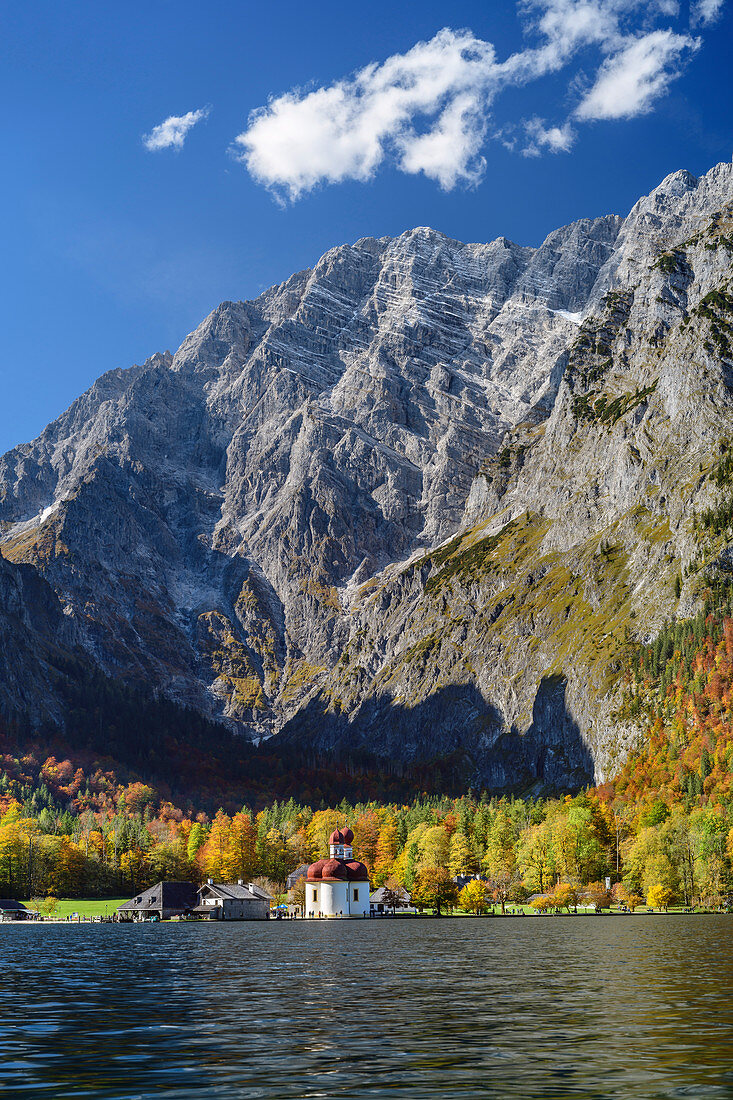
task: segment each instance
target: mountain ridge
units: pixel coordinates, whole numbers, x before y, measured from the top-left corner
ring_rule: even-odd
[[[247,302],[222,303],[171,353],[153,355],[142,365],[106,373],[37,439],[0,457],[0,549],[7,560],[33,567],[50,585],[88,661],[133,685],[145,684],[257,738],[285,728],[285,740],[312,741],[328,752],[344,741],[410,760],[456,753],[498,785],[512,783],[512,758],[525,779],[607,773],[613,757],[594,717],[577,702],[573,670],[561,668],[547,638],[514,707],[506,686],[520,673],[510,660],[496,676],[466,669],[460,643],[432,669],[422,689],[399,690],[422,707],[438,692],[469,689],[470,705],[427,707],[415,745],[407,753],[403,718],[392,733],[380,699],[396,646],[420,648],[430,624],[449,634],[444,610],[434,613],[435,566],[414,566],[460,535],[466,550],[526,513],[536,562],[559,549],[558,516],[569,507],[582,570],[596,567],[578,547],[621,519],[581,487],[598,465],[598,447],[619,466],[619,499],[641,492],[626,455],[658,415],[682,400],[688,420],[696,417],[688,392],[678,393],[671,369],[656,380],[642,368],[657,342],[695,345],[695,333],[713,323],[703,316],[685,333],[680,321],[729,278],[727,247],[710,248],[709,221],[733,199],[733,166],[722,164],[703,177],[673,172],[625,218],[584,219],[553,232],[537,250],[498,240],[467,246],[426,228],[328,250],[317,264]],[[728,411],[724,355],[708,372],[721,420],[705,437],[724,434]],[[373,609],[366,587],[389,592],[401,626],[397,638],[385,609]],[[597,413],[603,428],[584,449],[579,441],[603,396],[614,414]],[[361,629],[373,650],[361,663],[342,659]],[[683,569],[694,552],[686,534],[668,541]],[[489,642],[474,640],[470,652],[503,666]],[[459,612],[480,617],[491,583]],[[575,476],[583,503],[571,502],[560,483]],[[673,250],[697,233],[705,233],[678,264]],[[613,733],[621,756],[631,732]],[[698,353],[693,345],[683,355],[685,373]],[[344,690],[344,668],[359,686]],[[381,716],[361,722],[364,706]],[[578,443],[582,459],[566,460]],[[561,763],[544,765],[550,750]],[[608,700],[596,712],[607,721]]]

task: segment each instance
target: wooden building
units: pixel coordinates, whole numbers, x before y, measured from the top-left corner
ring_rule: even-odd
[[[130,921],[164,920],[185,915],[193,911],[198,901],[196,886],[190,882],[162,881],[142,892],[117,909],[119,921]]]
[[[9,899],[0,899],[0,921],[14,921],[28,919],[30,914],[27,908],[23,903]]]

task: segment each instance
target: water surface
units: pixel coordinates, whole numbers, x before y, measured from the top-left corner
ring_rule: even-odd
[[[195,1098],[349,1098],[492,1097],[733,1098],[733,916],[631,917],[393,920],[219,924],[0,926],[0,1072],[4,1097]]]

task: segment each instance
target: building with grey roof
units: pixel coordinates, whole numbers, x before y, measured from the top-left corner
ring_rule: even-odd
[[[271,897],[266,891],[252,883],[244,883],[241,879],[237,884],[215,883],[211,879],[198,890],[198,901],[194,912],[201,917],[212,920],[263,920],[269,917]]]
[[[286,883],[286,889],[289,891],[302,879],[306,878],[309,864],[302,864],[287,876]]]
[[[122,921],[164,920],[182,916],[191,912],[197,904],[197,888],[192,882],[162,881],[142,892],[117,909],[118,918]]]
[[[26,919],[30,917],[30,913],[26,906],[21,902],[10,899],[0,899],[0,921],[9,921]]]

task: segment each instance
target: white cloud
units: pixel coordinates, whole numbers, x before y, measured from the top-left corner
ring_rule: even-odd
[[[400,166],[405,172],[415,174],[421,172],[437,181],[443,189],[449,190],[461,180],[468,183],[478,182],[485,168],[485,159],[479,155],[485,131],[485,123],[475,96],[467,93],[455,98],[444,110],[431,130],[421,135],[409,134],[401,140],[402,148]]]
[[[724,4],[724,0],[696,0],[691,5],[691,24],[693,27],[701,25],[705,26],[715,22],[721,13]]]
[[[233,141],[232,152],[256,180],[291,201],[323,183],[370,179],[387,158],[392,160],[402,172],[427,175],[445,189],[478,182],[487,164],[482,152],[497,97],[506,87],[526,85],[564,69],[583,51],[583,67],[587,69],[589,52],[593,52],[592,86],[568,120],[553,125],[535,117],[519,125],[525,132],[524,154],[569,151],[576,137],[573,123],[595,119],[629,117],[647,111],[680,71],[684,55],[696,47],[698,40],[670,28],[651,30],[657,20],[677,17],[678,0],[519,0],[527,34],[537,42],[499,61],[492,44],[465,30],[442,29],[435,37],[326,87],[286,92],[251,114],[247,126]],[[498,138],[512,131],[512,123],[493,129]],[[571,93],[578,79],[577,67],[568,74]],[[698,5],[712,7],[721,0],[697,0]]]
[[[528,143],[522,150],[524,156],[539,156],[544,149],[552,153],[569,152],[575,141],[577,135],[568,121],[562,126],[546,127],[543,119],[535,117],[526,121],[524,127],[528,141]]]
[[[632,40],[602,64],[596,82],[575,111],[576,119],[585,120],[630,118],[646,112],[651,108],[653,101],[665,91],[670,81],[680,74],[673,66],[683,52],[696,48],[699,42],[686,35],[678,35],[668,30],[656,31]]]
[[[150,133],[143,136],[143,144],[150,151],[157,151],[168,148],[181,149],[188,133],[197,122],[207,118],[210,112],[210,108],[206,107],[188,113],[182,116],[170,116],[160,124],[154,127]]]
[[[425,173],[447,187],[474,176],[478,166],[474,161],[484,135],[486,109],[491,96],[496,63],[492,46],[468,33],[444,29],[428,42],[419,43],[404,55],[395,55],[380,65],[369,65],[350,79],[309,93],[291,92],[279,97],[251,117],[249,127],[234,140],[235,154],[243,161],[254,178],[270,186],[281,186],[292,200],[321,182],[370,179],[389,149],[393,150],[403,171]]]

